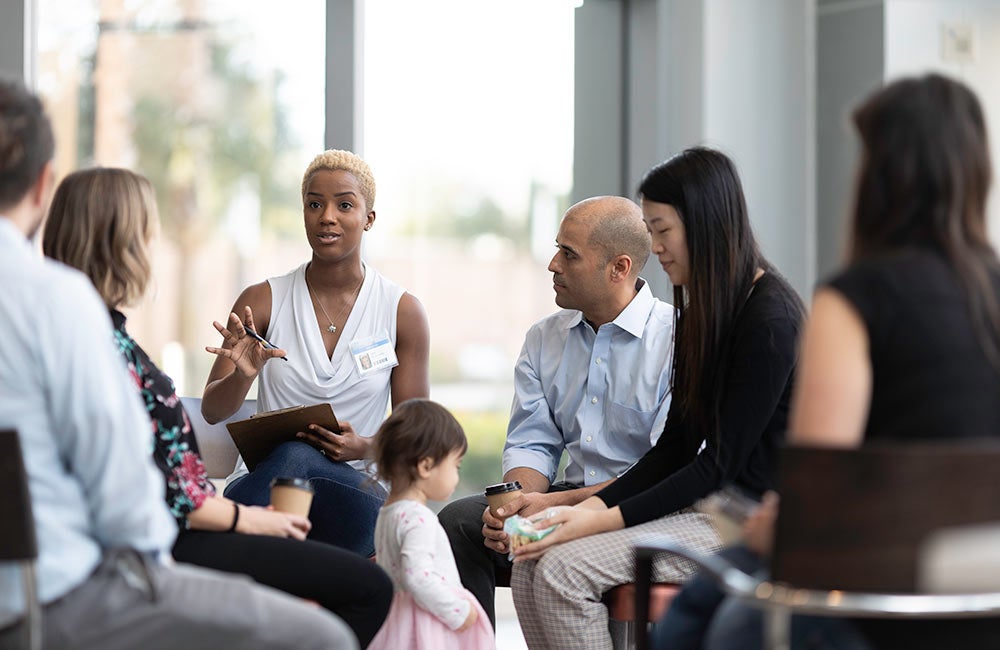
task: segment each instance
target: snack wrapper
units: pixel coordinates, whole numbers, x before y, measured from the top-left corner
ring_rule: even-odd
[[[523,517],[519,515],[514,515],[506,519],[504,523],[504,532],[509,535],[510,547],[509,559],[514,560],[514,550],[525,544],[540,540],[555,530],[560,524],[543,527],[538,525],[556,512],[556,508],[551,508],[543,512],[529,517]]]

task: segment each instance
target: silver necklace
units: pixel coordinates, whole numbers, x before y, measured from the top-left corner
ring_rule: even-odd
[[[326,330],[330,333],[336,333],[338,329],[334,322],[329,316],[323,304],[318,298],[313,291],[311,285],[308,280],[307,274],[304,273],[304,276],[310,296],[319,305],[322,312],[330,323]],[[341,316],[349,305],[354,303],[362,285],[366,274],[366,269],[365,267],[361,281],[352,294],[351,299],[345,302],[343,307],[337,315],[336,319],[339,320]]]

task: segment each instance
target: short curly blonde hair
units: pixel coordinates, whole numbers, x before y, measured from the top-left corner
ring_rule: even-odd
[[[336,150],[330,149],[316,156],[307,168],[304,174],[302,184],[302,197],[305,198],[307,185],[312,174],[319,170],[346,171],[355,176],[367,205],[367,210],[373,210],[374,206],[376,186],[372,170],[364,160],[352,152],[344,150]]]

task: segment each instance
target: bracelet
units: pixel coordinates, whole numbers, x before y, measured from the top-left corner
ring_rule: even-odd
[[[239,503],[233,502],[234,509],[234,513],[232,523],[230,527],[227,532],[231,533],[236,531],[237,524],[239,519],[240,511]]]

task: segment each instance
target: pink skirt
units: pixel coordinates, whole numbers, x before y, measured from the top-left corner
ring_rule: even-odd
[[[471,627],[461,632],[451,630],[438,618],[417,604],[409,592],[395,592],[388,617],[368,647],[368,650],[483,650],[495,648],[495,638],[489,619],[476,599],[464,588],[457,591],[467,597],[479,615]]]

